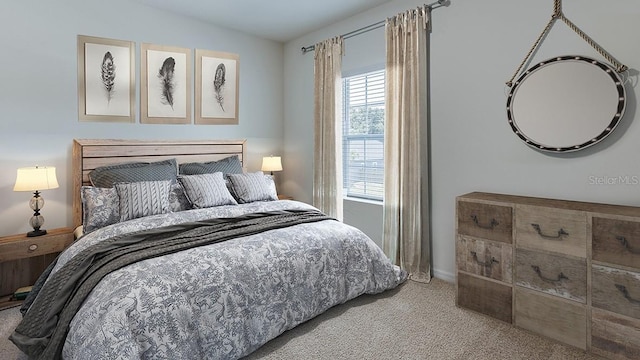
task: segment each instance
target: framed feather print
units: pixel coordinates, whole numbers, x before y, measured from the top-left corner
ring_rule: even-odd
[[[230,53],[196,49],[195,54],[196,58],[195,113],[195,124],[238,124],[239,84],[239,55]]]
[[[78,109],[80,121],[133,122],[135,122],[135,43],[130,41],[118,40],[78,35],[77,40],[78,62]]]
[[[192,87],[191,82],[192,70],[191,49],[142,43],[141,50],[141,123],[152,124],[191,124],[191,97]]]

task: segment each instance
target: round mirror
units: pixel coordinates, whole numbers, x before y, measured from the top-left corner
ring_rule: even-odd
[[[563,56],[544,61],[527,70],[513,85],[507,100],[507,112],[509,124],[517,136],[527,144],[539,150],[554,152],[567,152],[579,150],[598,143],[612,132],[624,114],[626,101],[624,85],[617,72],[608,65],[593,59],[581,56]]]

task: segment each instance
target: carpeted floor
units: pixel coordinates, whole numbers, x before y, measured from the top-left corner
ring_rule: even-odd
[[[488,317],[455,307],[455,292],[454,285],[435,278],[429,285],[409,281],[396,289],[375,296],[365,295],[331,309],[327,312],[281,335],[253,353],[247,359],[412,359],[510,359],[544,360],[601,359],[581,351],[529,333]],[[27,359],[6,339],[20,320],[18,308],[0,311],[0,359]]]

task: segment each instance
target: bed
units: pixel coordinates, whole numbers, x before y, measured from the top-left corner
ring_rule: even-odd
[[[407,279],[407,273],[391,263],[376,244],[359,230],[328,217],[310,205],[291,200],[277,200],[272,179],[258,172],[246,172],[242,165],[245,158],[245,141],[173,141],[73,140],[73,193],[74,225],[82,226],[84,234],[58,257],[38,281],[22,309],[24,317],[10,339],[31,358],[46,359],[236,359],[247,355],[285,331],[361,294],[381,292],[395,287]],[[154,179],[165,175],[169,165],[181,174],[174,179]],[[119,177],[136,178],[140,174],[151,178],[122,182]],[[91,186],[106,179],[112,182],[110,187]],[[182,200],[174,191],[185,192]]]

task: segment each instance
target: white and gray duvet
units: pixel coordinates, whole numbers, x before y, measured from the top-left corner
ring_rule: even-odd
[[[325,220],[276,229],[140,261],[117,270],[104,277],[92,290],[71,321],[61,355],[67,359],[236,359],[248,354],[285,331],[324,312],[329,308],[365,293],[378,293],[395,287],[406,279],[406,273],[390,262],[375,243],[360,231],[337,221]],[[259,212],[293,209],[314,210],[311,206],[293,201],[275,201],[226,206],[153,216],[108,226],[85,235],[60,256],[52,274],[60,269],[75,256],[92,245],[125,233],[217,217],[224,218]]]

